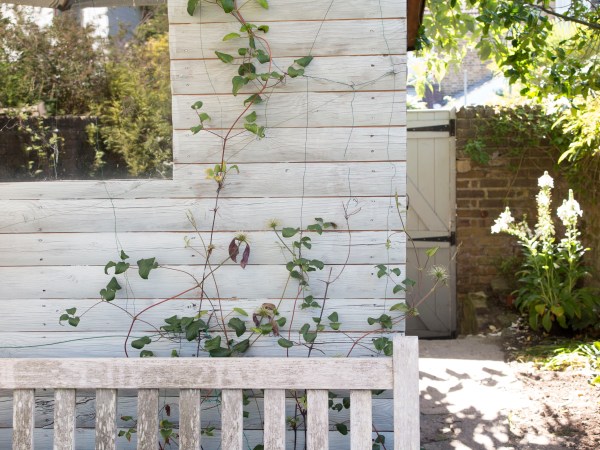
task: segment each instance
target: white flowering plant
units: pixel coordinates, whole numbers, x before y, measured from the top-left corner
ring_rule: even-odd
[[[506,233],[516,237],[523,249],[524,259],[521,270],[517,274],[521,287],[517,291],[516,307],[528,314],[531,327],[537,330],[540,325],[548,332],[557,324],[563,328],[582,329],[597,323],[600,306],[600,297],[590,289],[583,286],[583,280],[588,274],[583,264],[583,257],[587,249],[581,243],[578,222],[583,213],[571,190],[568,197],[557,210],[557,215],[565,229],[564,237],[557,241],[555,227],[552,218],[552,199],[551,192],[554,186],[554,181],[547,171],[538,180],[539,192],[536,197],[537,207],[537,222],[532,230],[525,219],[517,223],[508,206],[491,227],[491,233]]]

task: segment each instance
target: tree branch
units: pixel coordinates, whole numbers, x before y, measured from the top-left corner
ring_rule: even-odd
[[[571,22],[577,23],[592,29],[600,30],[600,24],[592,22],[585,21],[574,17],[561,14],[551,9],[543,7],[543,6],[535,4],[525,3],[524,5],[541,11],[548,14],[566,21]]]

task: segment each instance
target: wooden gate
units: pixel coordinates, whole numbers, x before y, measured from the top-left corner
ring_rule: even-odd
[[[409,111],[407,116],[408,138],[407,176],[408,209],[406,226],[409,238],[407,244],[407,277],[418,282],[412,295],[408,297],[409,302],[419,302],[420,298],[427,295],[434,283],[428,272],[434,266],[445,267],[448,271],[448,283],[438,288],[418,306],[419,316],[408,318],[407,325],[407,334],[433,338],[454,337],[456,330],[456,284],[454,255],[456,251],[455,234],[455,154],[454,123],[455,111],[427,110],[429,111]],[[427,250],[437,247],[437,251],[428,259]]]

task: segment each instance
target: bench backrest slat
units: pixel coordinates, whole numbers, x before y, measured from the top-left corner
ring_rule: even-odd
[[[308,390],[307,395],[307,450],[326,450],[329,446],[328,440],[329,436],[329,417],[328,417],[329,403],[328,390]]]
[[[242,450],[243,440],[243,394],[241,389],[224,389],[221,394],[221,427],[222,439],[221,450]]]
[[[372,394],[370,390],[352,390],[350,393],[350,410],[351,416],[350,420],[351,426],[351,450],[370,450],[372,446]]]
[[[33,450],[33,438],[35,403],[35,394],[34,389],[19,389],[14,391],[13,396],[13,450]]]
[[[179,410],[180,414],[179,423],[179,450],[200,450],[201,446],[201,391],[197,389],[183,389],[180,391],[179,404]]]
[[[98,389],[96,392],[96,401],[95,450],[116,450],[117,424],[116,425],[117,409],[117,389]]]
[[[75,389],[56,389],[54,393],[54,450],[74,450],[75,446],[75,416],[76,394]]]
[[[137,437],[138,441],[137,450],[156,450],[158,446],[159,420],[158,417],[159,393],[159,389],[140,389],[138,392],[138,398]]]
[[[268,389],[264,391],[264,446],[265,450],[277,450],[285,448],[286,414],[285,413],[285,390],[281,389]]]

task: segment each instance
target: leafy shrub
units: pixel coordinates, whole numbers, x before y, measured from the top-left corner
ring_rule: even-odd
[[[580,242],[580,233],[577,227],[578,218],[583,214],[571,190],[568,198],[557,210],[557,214],[565,228],[565,236],[557,243],[555,239],[555,229],[551,215],[551,191],[553,187],[553,180],[546,172],[538,181],[540,190],[536,198],[538,219],[534,229],[531,229],[525,220],[516,224],[508,206],[495,222],[491,233],[504,232],[516,237],[523,248],[524,259],[519,276],[520,288],[517,292],[516,304],[519,309],[528,313],[531,327],[537,330],[541,324],[546,331],[550,331],[555,323],[564,328],[583,329],[597,322],[600,299],[588,287],[582,287],[582,282],[587,273],[582,263],[583,254],[587,251]]]
[[[127,42],[117,40],[111,44],[111,62],[107,64],[108,97],[97,106],[94,111],[99,117],[98,129],[89,133],[93,135],[99,134],[107,152],[120,155],[125,161],[132,176],[158,176],[169,177],[172,171],[172,137],[168,37],[166,31],[166,14],[158,14],[137,29],[134,38]]]
[[[47,27],[39,27],[23,9],[14,8],[14,19],[0,17],[0,107],[17,107],[45,102],[50,113],[79,115],[89,113],[91,105],[98,99],[106,96],[107,82],[105,68],[105,56],[102,50],[96,43],[92,27],[82,27],[73,15],[63,14],[55,17],[51,25]]]
[[[166,6],[146,10],[146,18],[132,35],[124,32],[112,42],[96,39],[92,27],[82,27],[73,15],[63,14],[56,16],[48,27],[41,27],[35,23],[25,9],[14,8],[14,17],[0,17],[0,107],[20,107],[44,102],[50,115],[98,115],[97,124],[88,129],[89,142],[96,150],[96,171],[104,165],[103,173],[122,177],[121,169],[126,165],[130,176],[171,176],[172,149],[171,104]],[[39,140],[36,134],[31,134],[27,140]],[[23,147],[22,152],[31,151]]]

